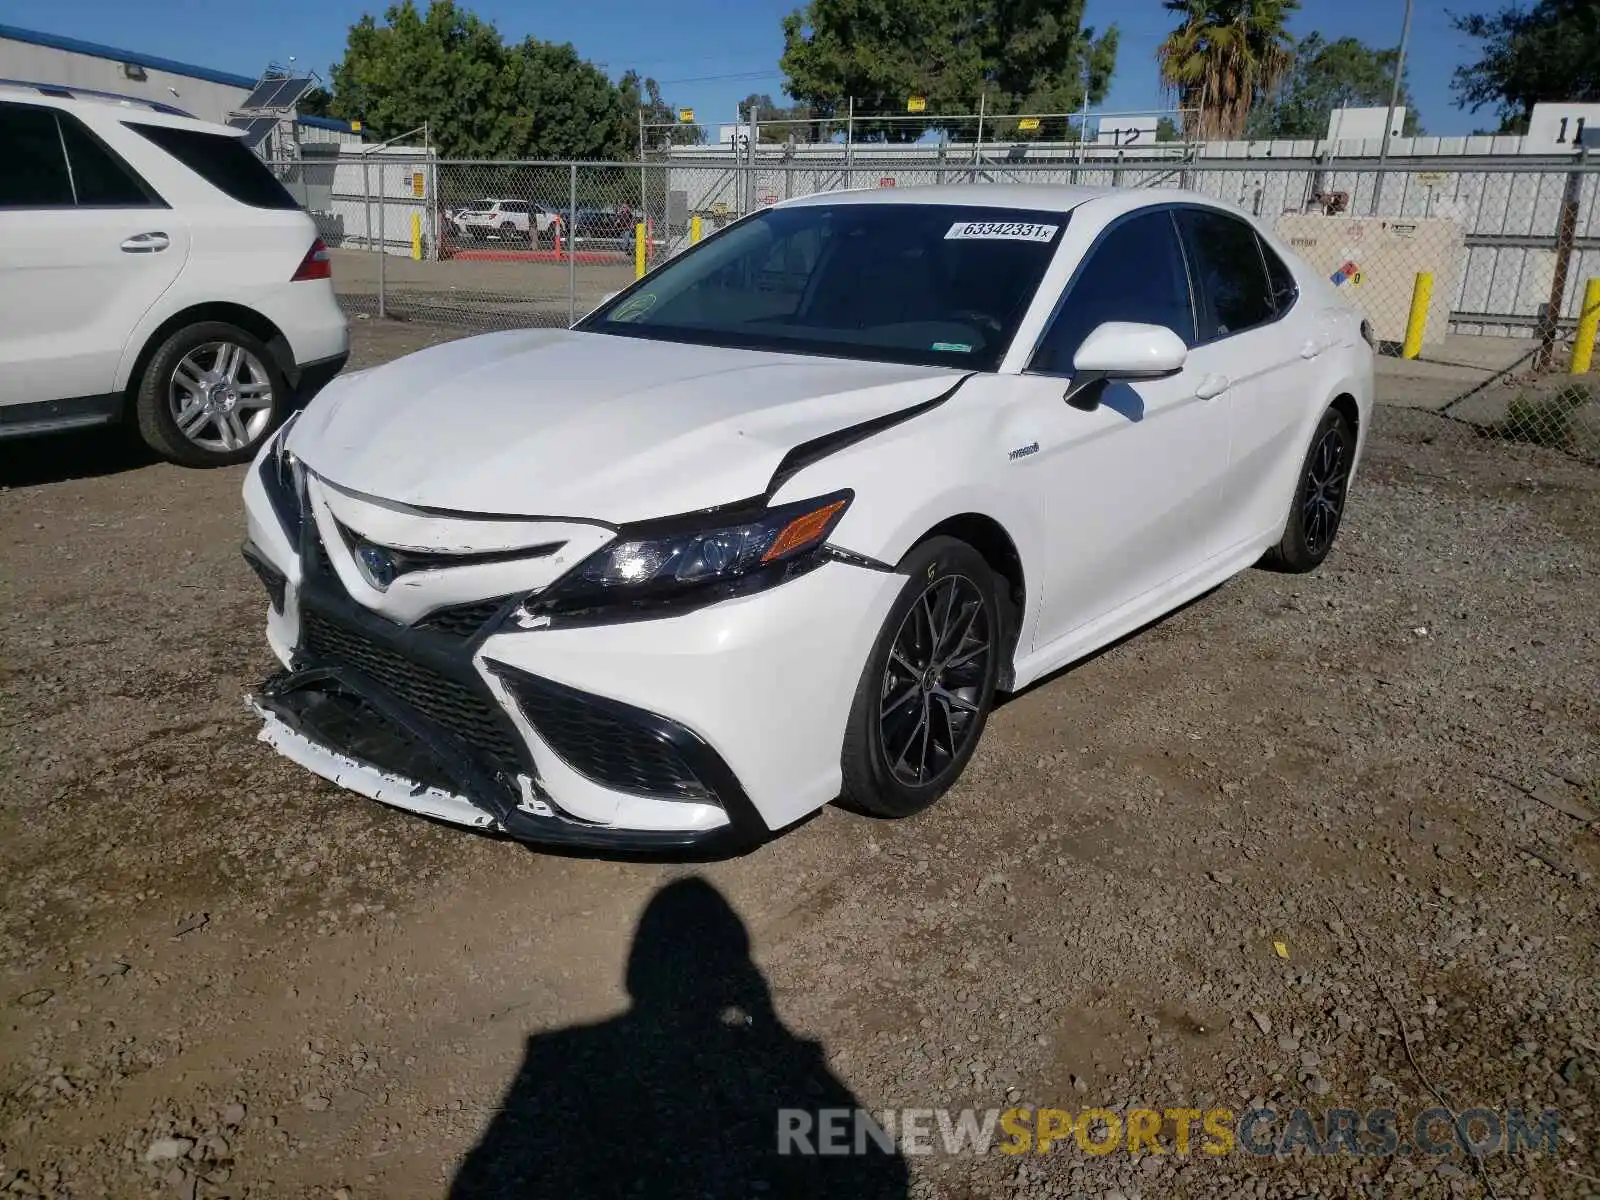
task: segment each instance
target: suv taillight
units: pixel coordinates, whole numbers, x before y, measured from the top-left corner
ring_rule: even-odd
[[[330,253],[320,237],[315,239],[290,281],[301,281],[331,279],[331,266]]]

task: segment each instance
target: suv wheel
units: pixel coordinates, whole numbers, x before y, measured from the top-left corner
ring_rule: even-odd
[[[134,397],[135,416],[142,439],[156,452],[173,463],[199,467],[224,465],[248,461],[289,409],[288,384],[267,346],[247,331],[223,322],[204,322],[178,329],[164,341],[148,362]]]

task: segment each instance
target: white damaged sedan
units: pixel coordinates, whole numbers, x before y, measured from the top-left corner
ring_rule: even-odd
[[[1264,558],[1291,572],[1316,568],[1332,546],[1372,411],[1371,333],[1328,284],[1237,210],[1179,191],[966,186],[814,195],[753,214],[670,261],[569,329],[500,333],[452,342],[335,381],[264,449],[245,482],[249,559],[268,590],[267,638],[284,667],[251,697],[272,747],[318,774],[389,805],[538,842],[640,850],[763,838],[837,798],[878,816],[907,816],[935,801],[963,772],[998,693],[1018,688],[1127,634]]]

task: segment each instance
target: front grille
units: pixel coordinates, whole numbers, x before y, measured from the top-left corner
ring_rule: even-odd
[[[465,639],[469,639],[477,635],[485,624],[494,618],[506,603],[506,598],[502,597],[443,608],[430,613],[419,622],[417,627]]]
[[[674,744],[662,732],[626,715],[621,705],[600,705],[583,693],[520,673],[507,671],[500,675],[541,738],[574,770],[604,787],[657,798],[685,800],[706,800],[711,794]]]
[[[513,777],[523,769],[519,748],[490,699],[473,687],[453,680],[364,635],[361,631],[330,620],[313,608],[302,611],[302,647],[317,664],[349,666],[375,680],[423,715],[450,733],[490,763]]]

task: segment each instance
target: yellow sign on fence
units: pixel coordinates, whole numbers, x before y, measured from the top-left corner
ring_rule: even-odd
[[[414,196],[419,198],[425,196],[425,175],[421,172],[414,172],[411,177],[412,188]]]
[[[926,111],[926,98],[921,96],[913,96],[908,99],[907,106],[907,111],[911,113],[921,113]]]
[[[1018,122],[1018,130],[1024,132],[1034,132],[1038,130],[1040,126],[1039,118],[1033,117],[1022,118]]]
[[[695,121],[695,114],[693,108],[682,108],[678,110],[678,122],[684,124],[693,124]]]

